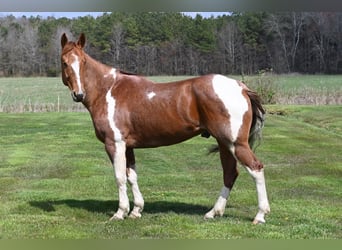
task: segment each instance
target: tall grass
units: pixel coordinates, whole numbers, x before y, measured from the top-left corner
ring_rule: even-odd
[[[275,103],[279,104],[288,105],[299,105],[297,104],[304,105],[338,105],[342,104],[342,89],[332,89],[328,87],[323,86],[317,87],[305,87],[299,88],[295,88],[285,91],[281,94],[277,94]],[[341,84],[342,87],[342,81]]]
[[[338,105],[342,104],[342,75],[307,75],[293,74],[285,75],[263,74],[258,74],[260,75],[243,77],[242,80],[252,89],[258,92],[265,104],[297,105]]]

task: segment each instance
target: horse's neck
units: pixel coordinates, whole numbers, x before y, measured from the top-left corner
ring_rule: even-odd
[[[94,59],[88,55],[86,53],[86,57],[87,67],[90,72],[91,75],[102,75],[106,74],[107,71],[111,69],[112,68]]]
[[[86,81],[85,85],[87,98],[86,102],[84,104],[90,112],[93,105],[98,102],[99,98],[105,99],[105,96],[114,83],[114,81],[110,81],[107,79],[105,79],[105,75],[109,73],[111,69],[110,67],[99,62],[92,58],[88,55],[86,55],[86,66],[87,64],[86,73],[86,78],[85,76]]]

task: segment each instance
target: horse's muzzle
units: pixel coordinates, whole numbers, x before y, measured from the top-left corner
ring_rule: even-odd
[[[82,102],[84,98],[84,94],[82,93],[71,92],[73,93],[71,94],[73,99],[73,101],[78,102]]]

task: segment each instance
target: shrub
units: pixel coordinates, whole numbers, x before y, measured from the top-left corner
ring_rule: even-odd
[[[258,76],[246,79],[243,80],[249,88],[257,92],[261,98],[263,104],[275,104],[277,101],[276,95],[278,91],[277,87],[275,83],[275,76],[261,73],[259,73]]]

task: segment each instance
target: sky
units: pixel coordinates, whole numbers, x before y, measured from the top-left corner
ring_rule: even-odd
[[[63,17],[72,18],[77,18],[77,17],[90,15],[95,17],[100,16],[105,12],[0,12],[0,17],[9,16],[7,15],[12,15],[16,17],[20,17],[24,16],[28,17],[32,16],[37,17],[35,16],[40,16],[44,18],[47,17],[52,17],[59,18]],[[203,17],[209,17],[214,16],[214,17],[225,14],[229,14],[229,12],[183,12],[183,13],[192,17],[194,17],[198,14],[199,14]]]
[[[52,17],[59,18],[63,17],[72,18],[76,18],[80,16],[85,16],[90,15],[96,17],[101,15],[105,12],[0,12],[0,17],[3,16],[14,15],[12,16],[18,17],[27,16],[25,17],[35,16],[33,17],[40,16],[44,18],[47,17]]]

